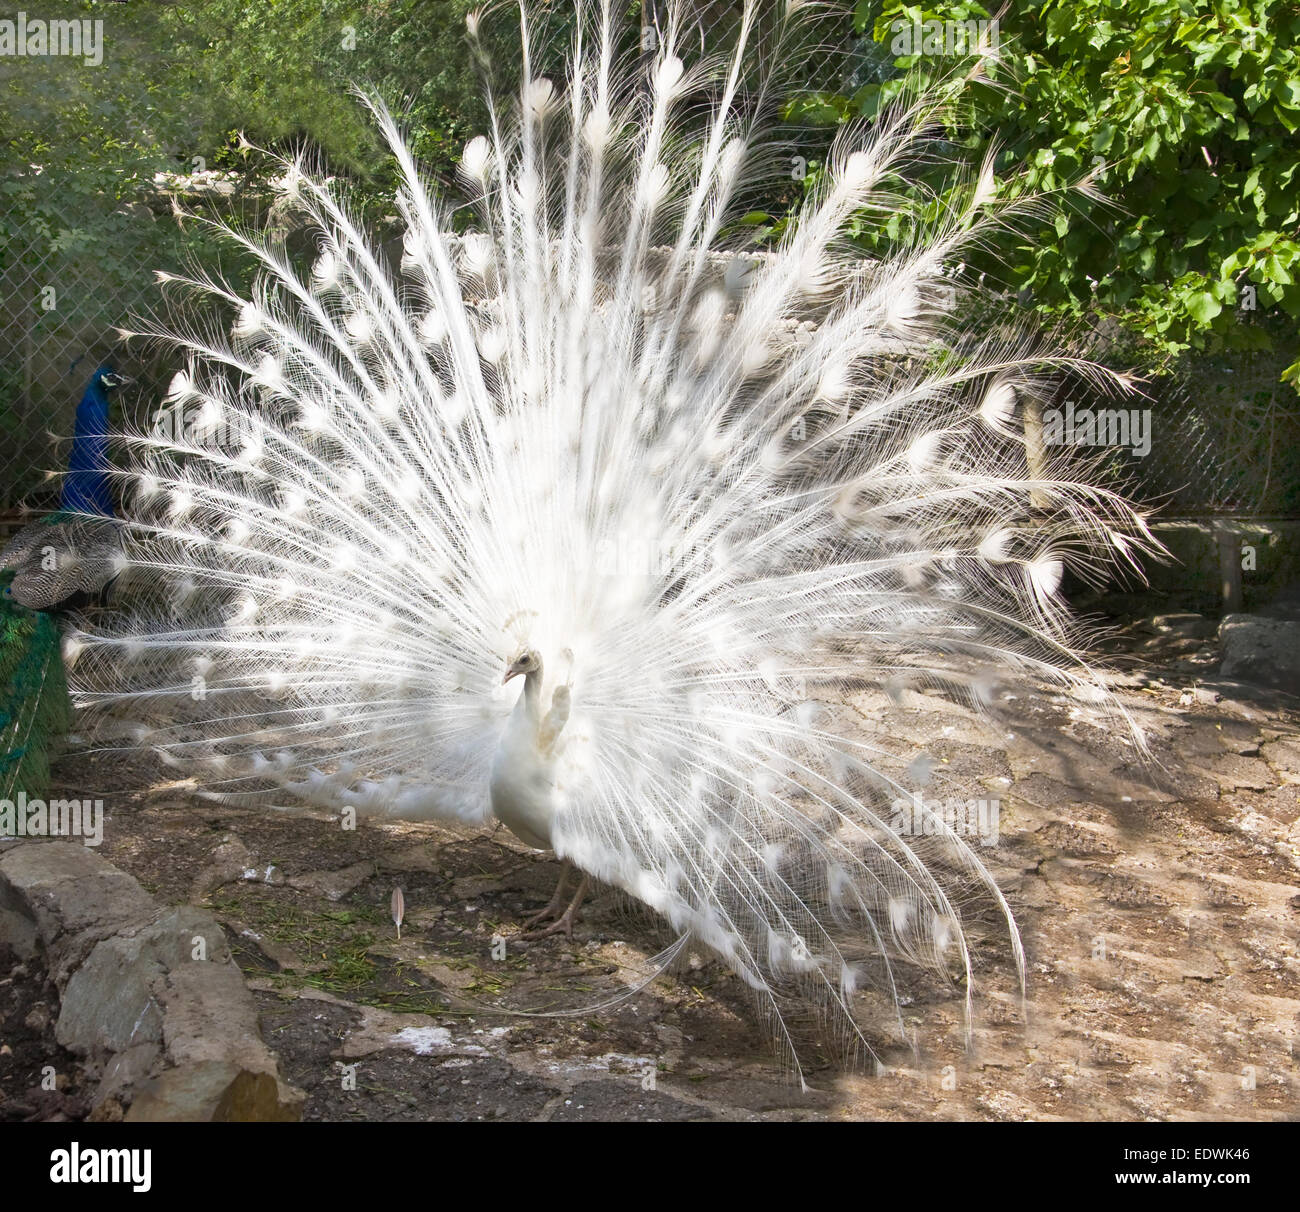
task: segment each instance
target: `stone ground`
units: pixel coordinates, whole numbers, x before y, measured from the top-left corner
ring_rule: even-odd
[[[102,853],[165,904],[198,904],[215,912],[259,1005],[262,1034],[286,1080],[305,1091],[307,1119],[1256,1119],[1295,1118],[1300,1105],[1296,1060],[1300,1013],[1300,701],[1215,681],[1215,624],[1193,614],[1131,624],[1114,644],[1144,672],[1117,677],[1125,703],[1149,734],[1154,763],[1143,765],[1123,737],[1090,725],[1074,703],[1044,694],[1022,696],[996,725],[938,698],[916,696],[898,708],[864,693],[849,703],[884,747],[927,754],[951,785],[1001,799],[999,843],[982,851],[1014,909],[1028,956],[1027,1000],[1022,1001],[1009,948],[991,913],[970,905],[977,977],[973,1041],[966,1047],[961,998],[930,983],[905,987],[906,1043],[894,1036],[882,1001],[863,1006],[879,1059],[866,1073],[840,1074],[811,1037],[804,1047],[808,1092],[786,1078],[743,986],[723,969],[694,955],[628,997],[667,940],[651,919],[608,890],[592,899],[574,936],[521,945],[509,937],[547,899],[559,870],[554,860],[522,849],[505,831],[470,836],[433,825],[365,824],[350,833],[325,814],[255,812],[207,804],[143,758],[69,755],[56,767],[57,794],[103,796],[109,816]],[[94,1090],[49,1039],[58,996],[39,971],[0,960],[0,1119],[79,1119],[90,1112]],[[402,888],[407,912],[400,941],[389,914],[393,888]],[[498,1007],[569,1010],[562,1018],[498,1014]],[[63,1074],[58,1091],[38,1090],[43,1063]]]

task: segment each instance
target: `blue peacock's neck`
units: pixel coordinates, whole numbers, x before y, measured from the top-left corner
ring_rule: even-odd
[[[60,509],[111,517],[115,512],[110,486],[110,466],[108,456],[108,428],[109,400],[97,374],[78,405],[72,449],[61,493]]]

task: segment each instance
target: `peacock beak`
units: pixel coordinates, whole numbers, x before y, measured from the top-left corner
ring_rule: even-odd
[[[514,669],[508,669],[506,672],[502,682],[503,685],[509,682],[514,677],[518,675],[521,671]]]

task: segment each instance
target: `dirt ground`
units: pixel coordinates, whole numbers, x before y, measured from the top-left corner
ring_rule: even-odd
[[[1295,1054],[1300,1022],[1300,714],[1296,700],[1213,683],[1214,622],[1187,615],[1133,624],[1115,641],[1144,671],[1117,679],[1124,700],[1149,734],[1156,765],[1144,767],[1121,737],[1086,723],[1075,704],[1045,694],[1021,696],[1012,717],[991,725],[940,698],[918,697],[897,707],[865,694],[849,703],[880,740],[927,755],[944,772],[1001,799],[999,842],[982,851],[1014,909],[1028,955],[1027,998],[1023,1003],[1010,951],[991,914],[972,906],[976,983],[973,1042],[966,1047],[961,997],[925,981],[904,988],[906,1040],[899,1040],[883,999],[863,1004],[877,1060],[862,1073],[841,1074],[811,1038],[803,1050],[809,1091],[788,1080],[745,988],[723,968],[695,954],[633,993],[668,938],[651,917],[608,889],[594,895],[573,938],[515,942],[520,922],[547,900],[560,869],[552,857],[525,850],[504,831],[473,836],[432,825],[364,823],[350,832],[326,814],[252,811],[206,803],[143,757],[66,755],[54,771],[58,793],[103,796],[108,817],[102,853],[166,903],[198,902],[215,910],[260,1005],[262,1031],[286,1078],[307,1093],[307,1119],[1252,1119],[1294,1118],[1300,1106]],[[75,1080],[56,1105],[28,1093],[48,1053],[52,990],[25,969],[0,980],[0,1013],[9,1054],[0,1056],[0,1118],[81,1118],[88,1105]],[[389,910],[394,887],[403,891],[406,913],[399,941]],[[494,1006],[567,1012],[556,1018],[499,1013]]]

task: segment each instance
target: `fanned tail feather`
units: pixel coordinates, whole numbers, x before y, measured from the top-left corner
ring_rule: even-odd
[[[489,770],[516,687],[501,687],[503,664],[523,638],[572,691],[572,712],[559,734],[555,852],[639,899],[717,954],[759,994],[785,1036],[790,999],[811,999],[850,1048],[866,1046],[853,1006],[866,982],[893,991],[900,962],[973,983],[962,912],[974,889],[1005,913],[1017,966],[1024,962],[1007,904],[971,844],[941,822],[924,838],[891,828],[889,805],[915,788],[834,709],[842,691],[938,686],[986,707],[1005,679],[1042,679],[1104,707],[1111,700],[1058,591],[1065,568],[1093,579],[1155,547],[1142,516],[1058,446],[1027,456],[1024,419],[1064,375],[1092,390],[1128,391],[1128,381],[1021,331],[963,328],[948,305],[962,254],[1034,212],[1035,200],[999,201],[985,163],[927,231],[872,259],[844,239],[850,220],[881,221],[900,207],[905,173],[930,151],[936,99],[911,100],[837,139],[824,179],[771,252],[752,253],[734,235],[750,165],[762,162],[765,75],[753,73],[759,6],[746,2],[736,50],[723,62],[692,62],[683,7],[669,3],[647,75],[624,47],[612,3],[579,2],[565,81],[535,75],[530,5],[524,5],[522,80],[513,106],[491,97],[489,131],[466,146],[459,177],[476,204],[477,231],[453,237],[448,196],[424,180],[396,122],[378,99],[367,99],[401,169],[402,258],[396,266],[360,228],[340,190],[302,159],[285,160],[282,189],[317,234],[314,264],[299,268],[281,245],[228,231],[262,268],[249,300],[203,275],[163,277],[231,311],[232,327],[146,325],[142,333],[171,342],[183,360],[158,425],[128,436],[126,551],[132,608],[102,630],[73,636],[77,695],[108,735],[151,746],[223,795],[285,799],[415,818],[487,819]]]

